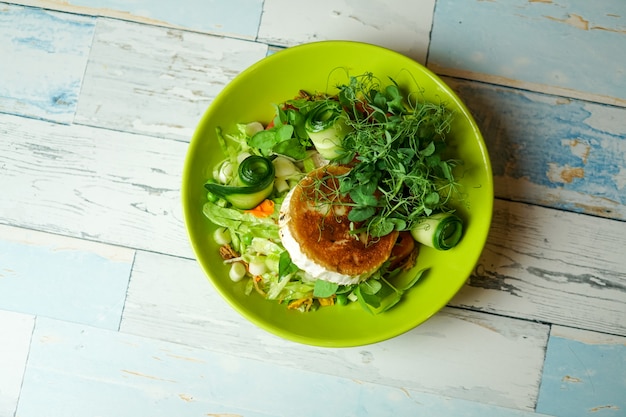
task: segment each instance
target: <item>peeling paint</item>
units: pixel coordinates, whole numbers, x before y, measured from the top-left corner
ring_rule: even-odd
[[[562,378],[563,383],[564,382],[573,383],[580,383],[584,382],[579,378],[577,377],[573,377],[568,375],[567,375]]]
[[[619,172],[615,175],[614,174],[613,179],[616,185],[619,190],[623,190],[626,186],[626,169],[625,167],[621,167]]]
[[[563,146],[569,146],[572,154],[580,158],[584,164],[586,164],[591,150],[591,146],[583,141],[579,139],[565,139],[561,141]]]
[[[626,293],[626,285],[617,279],[606,278],[604,279],[587,273],[579,274],[566,273],[558,271],[551,271],[536,267],[528,267],[527,271],[531,274],[537,277],[550,282],[565,283],[582,284],[597,290],[605,290],[618,291]]]
[[[576,14],[568,14],[568,17],[565,19],[561,19],[551,16],[543,16],[547,19],[557,22],[566,24],[571,26],[575,28],[587,31],[592,30],[596,30],[609,32],[621,34],[626,34],[626,29],[610,28],[611,27],[591,25],[589,20],[585,19],[581,16]]]
[[[563,23],[569,25],[578,29],[585,30],[585,31],[589,30],[589,21],[585,19],[581,16],[576,14],[568,14],[566,19],[561,19],[551,16],[544,16],[545,18],[556,22]]]
[[[0,278],[4,277],[8,275],[15,275],[16,273],[16,271],[8,268],[3,268],[0,272]]]
[[[189,402],[194,401],[193,395],[185,394],[182,393],[178,395],[180,399],[186,402]]]
[[[149,375],[134,371],[126,370],[122,370],[123,373],[148,379],[154,380],[161,381],[176,383],[177,381],[161,378],[155,376]]]
[[[592,408],[588,411],[593,412],[597,412],[599,411],[608,409],[613,410],[619,410],[620,408],[614,405],[604,405],[606,406],[601,406]]]
[[[470,287],[481,288],[489,290],[493,290],[504,291],[516,297],[521,297],[522,291],[518,287],[506,281],[516,281],[518,279],[501,274],[494,271],[488,271],[482,264],[478,264],[474,272],[470,277],[468,284]]]
[[[573,207],[577,209],[582,212],[602,217],[612,218],[617,210],[607,207],[610,205],[618,207],[619,203],[609,199],[602,199],[607,202],[607,206],[595,205],[587,204],[578,202],[573,204]]]
[[[626,30],[624,29],[620,29],[610,28],[599,26],[594,26],[589,29],[594,30],[598,30],[616,33],[621,34],[626,34]]]
[[[204,363],[204,361],[200,359],[189,357],[182,356],[170,354],[167,354],[167,356],[178,359],[191,362],[200,363]]]
[[[560,166],[555,163],[548,163],[549,168],[546,174],[550,181],[554,183],[565,183],[570,184],[576,179],[580,179],[584,178],[585,174],[584,168],[580,167],[572,167],[568,165]]]

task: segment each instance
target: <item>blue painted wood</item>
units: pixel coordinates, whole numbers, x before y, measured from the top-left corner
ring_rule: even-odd
[[[258,31],[262,12],[263,0],[190,0],[168,1],[136,0],[131,2],[124,0],[72,0],[64,3],[63,7],[73,10],[102,15],[112,15],[133,20],[147,21],[152,24],[174,26],[195,31],[206,32],[248,39],[255,39]]]
[[[573,340],[567,337],[551,336],[548,345],[542,381],[536,411],[566,417],[588,417],[592,416],[615,417],[626,415],[626,338],[605,336],[600,340],[594,341],[592,332],[580,332],[592,335],[588,340]]]
[[[626,2],[610,0],[571,0],[549,1],[506,0],[490,1],[437,0],[428,63],[439,70],[473,72],[499,77],[516,82],[528,82],[622,100],[626,102],[626,86],[624,70],[626,63],[625,43],[626,39]]]
[[[0,309],[45,316],[111,329],[118,329],[124,304],[132,262],[132,251],[124,249],[125,256],[112,258],[83,249],[67,247],[63,243],[55,244],[50,242],[43,244],[0,239]]]
[[[495,191],[499,197],[606,217],[626,220],[626,122],[626,109],[537,93],[526,92],[511,88],[449,79],[451,85],[465,102],[476,119],[489,149],[495,181]]]
[[[141,415],[158,416],[213,416],[227,413],[249,416],[318,416],[322,415],[351,416],[408,416],[423,415],[481,417],[538,417],[533,413],[459,400],[285,367],[254,360],[187,347],[180,345],[53,320],[39,318],[37,322],[17,414],[21,417],[45,416],[50,409],[66,417],[91,415],[120,417]]]
[[[32,334],[34,326],[34,317],[30,315],[20,314],[12,312],[0,310],[0,416],[13,416],[17,406],[28,354]],[[0,270],[0,282],[2,279],[2,273]]]
[[[70,123],[73,118],[93,36],[95,23],[93,18],[9,5],[5,5],[0,12],[0,54],[3,58],[0,62],[0,111],[25,116],[45,119],[63,123]]]

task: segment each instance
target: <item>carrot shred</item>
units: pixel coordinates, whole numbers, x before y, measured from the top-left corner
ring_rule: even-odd
[[[301,307],[301,306],[305,306],[305,311],[308,311],[311,307],[313,299],[309,297],[304,297],[306,298],[302,298],[291,301],[288,305],[288,309],[297,309]]]
[[[258,205],[252,209],[248,210],[245,210],[245,212],[261,218],[267,217],[271,216],[274,212],[275,203],[269,199],[265,199]]]
[[[334,296],[330,296],[332,297],[324,298],[318,298],[318,299],[320,306],[330,306],[334,305],[335,301]]]
[[[252,277],[252,282],[255,289],[259,294],[265,297],[267,294],[261,288],[259,284],[262,280],[262,277],[258,275]]]

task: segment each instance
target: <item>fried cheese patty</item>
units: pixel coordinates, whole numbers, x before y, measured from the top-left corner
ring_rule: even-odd
[[[343,285],[359,283],[376,272],[389,257],[399,234],[394,231],[388,235],[375,239],[364,234],[350,234],[351,226],[348,217],[350,207],[344,204],[352,201],[346,196],[339,196],[337,176],[347,173],[349,168],[341,166],[327,165],[313,171],[288,193],[282,205],[279,217],[279,231],[282,243],[290,255],[293,263],[313,277]]]

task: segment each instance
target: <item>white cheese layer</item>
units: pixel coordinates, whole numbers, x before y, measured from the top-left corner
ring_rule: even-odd
[[[279,234],[283,245],[288,252],[293,263],[299,268],[315,279],[319,279],[343,285],[349,285],[358,283],[369,277],[371,273],[354,276],[344,274],[334,271],[328,269],[311,259],[301,250],[301,246],[290,231],[289,224],[291,220],[289,213],[289,206],[293,192],[293,188],[286,196],[282,204],[279,219]]]

